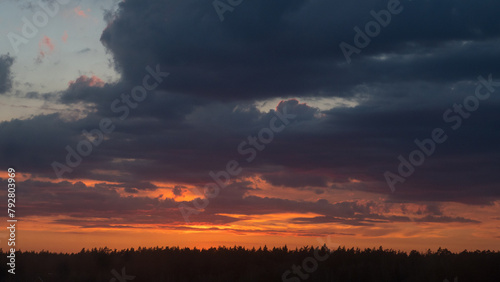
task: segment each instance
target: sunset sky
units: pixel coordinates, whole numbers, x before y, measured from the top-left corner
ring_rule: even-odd
[[[228,1],[172,0],[7,0],[0,2],[0,166],[0,208],[7,210],[7,169],[13,167],[17,172],[17,249],[73,252],[92,247],[128,248],[142,246],[176,246],[201,247],[242,245],[246,247],[319,245],[355,247],[382,247],[406,250],[445,247],[454,251],[482,249],[500,250],[500,21],[497,1],[400,1],[254,0]],[[6,249],[7,231],[1,231],[1,248]]]

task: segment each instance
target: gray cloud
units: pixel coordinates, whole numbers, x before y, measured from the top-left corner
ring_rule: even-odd
[[[348,66],[338,44],[343,41],[353,44],[355,26],[363,27],[371,18],[370,11],[385,9],[388,1],[364,1],[348,4],[337,1],[254,1],[241,4],[233,13],[227,13],[225,22],[221,23],[212,6],[194,1],[172,1],[150,0],[122,2],[115,18],[102,34],[101,41],[113,53],[117,67],[129,81],[141,77],[137,74],[146,64],[161,63],[172,73],[168,88],[183,93],[226,100],[263,98],[267,97],[308,95],[333,96],[351,96],[354,88],[363,83],[433,81],[437,83],[451,83],[474,77],[481,73],[497,72],[498,51],[499,22],[490,1],[477,3],[402,1],[403,11],[398,15],[393,15],[391,22]],[[168,14],[174,5],[177,13]],[[383,55],[385,60],[375,59]]]
[[[14,61],[14,58],[9,56],[10,55],[4,55],[0,56],[0,94],[3,94],[11,90],[12,86],[12,78],[11,67]]]

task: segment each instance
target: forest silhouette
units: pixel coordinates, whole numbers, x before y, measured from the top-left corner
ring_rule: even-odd
[[[466,251],[455,253],[440,248],[435,252],[429,250],[423,253],[415,251],[407,252],[381,248],[375,249],[360,249],[340,247],[333,251],[324,246],[320,248],[307,247],[291,250],[286,247],[250,249],[235,246],[204,249],[171,247],[160,247],[119,250],[106,248],[83,249],[77,253],[54,253],[46,251],[35,252],[31,251],[16,252],[16,275],[7,273],[7,252],[1,251],[0,256],[1,268],[0,281],[69,281],[73,282],[86,281],[132,281],[136,282],[151,281],[183,282],[188,281],[211,282],[250,281],[254,282],[277,281],[357,281],[361,282],[376,281],[435,282],[450,281],[500,281],[500,251]],[[301,275],[294,274],[292,269],[300,267]],[[322,261],[312,261],[321,256]]]

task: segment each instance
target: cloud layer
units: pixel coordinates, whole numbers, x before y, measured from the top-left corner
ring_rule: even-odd
[[[12,87],[12,80],[11,67],[15,59],[7,55],[3,55],[1,56],[0,57],[0,94],[3,94],[9,91]]]
[[[353,3],[337,1],[245,1],[231,12],[226,12],[222,23],[211,4],[192,0],[128,0],[120,3],[117,12],[107,14],[108,26],[102,33],[101,42],[112,53],[114,66],[122,76],[119,82],[109,83],[96,76],[79,76],[69,83],[67,89],[57,93],[30,93],[31,97],[53,102],[82,114],[73,119],[62,113],[0,123],[0,166],[13,166],[45,181],[31,180],[25,182],[27,201],[33,204],[33,210],[26,210],[27,215],[35,215],[44,201],[62,203],[44,211],[46,216],[62,212],[74,218],[63,222],[83,227],[95,226],[83,219],[83,211],[91,210],[96,217],[106,218],[104,225],[131,225],[146,220],[134,214],[138,210],[151,212],[147,222],[162,224],[182,224],[182,216],[176,208],[179,203],[193,205],[193,189],[214,181],[208,173],[224,170],[228,161],[236,160],[244,171],[202,212],[191,219],[196,223],[227,224],[240,220],[227,214],[250,216],[287,213],[315,214],[291,219],[294,224],[343,224],[351,226],[372,226],[377,224],[417,222],[426,223],[479,224],[482,220],[443,212],[440,207],[448,202],[475,206],[493,206],[500,198],[499,125],[500,87],[494,83],[487,99],[472,99],[481,83],[478,77],[500,81],[499,57],[500,23],[493,1],[470,3],[451,1],[401,1],[402,11],[358,54],[353,54],[349,64],[338,45],[342,42],[354,45],[356,26],[362,28],[374,18],[369,12],[387,9],[387,1],[364,1]],[[420,142],[432,138],[434,128],[441,128],[448,139],[441,144],[436,144],[431,155],[391,193],[384,177],[386,170],[397,174],[400,154],[407,161]],[[63,176],[68,181],[57,182],[52,162],[67,163],[68,147],[77,150],[78,143],[95,140],[87,132],[98,129],[103,119],[111,121],[114,127],[79,165]],[[254,147],[255,158],[248,162],[249,153],[242,153],[240,145],[270,126],[277,112],[295,115],[284,130],[274,135],[271,142]],[[148,92],[144,101],[132,100],[133,89],[148,79],[155,81],[154,71],[168,72],[169,76]],[[0,60],[0,94],[11,88],[9,69],[14,59],[4,56]],[[372,199],[351,201],[326,199],[331,191],[341,193],[348,191],[372,195]],[[162,190],[155,183],[170,183],[172,196],[156,198],[142,194]],[[403,209],[391,213],[400,204],[414,204],[427,208],[407,215]],[[304,99],[331,99],[331,106],[326,110]],[[257,102],[280,99],[274,110],[261,109]],[[356,106],[334,105],[334,97],[354,102]],[[128,108],[126,118],[116,109],[118,105]],[[301,193],[309,193],[306,200],[290,199]],[[282,189],[292,196],[282,196],[271,189]],[[101,184],[85,184],[79,180],[94,180]],[[112,222],[121,216],[130,220]],[[50,47],[50,41],[45,40],[43,46]]]

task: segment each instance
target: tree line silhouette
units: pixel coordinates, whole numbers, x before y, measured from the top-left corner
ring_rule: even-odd
[[[77,253],[63,253],[24,251],[16,252],[16,276],[7,273],[7,253],[0,249],[0,281],[69,281],[73,282],[86,281],[121,281],[113,276],[112,271],[119,273],[125,271],[127,275],[134,276],[133,282],[151,281],[182,282],[186,281],[209,282],[222,281],[227,282],[236,281],[247,282],[284,281],[283,274],[293,266],[302,267],[303,262],[317,254],[328,258],[317,262],[317,266],[312,273],[307,272],[307,277],[291,274],[287,277],[288,281],[352,281],[367,282],[371,281],[440,282],[447,280],[452,281],[456,278],[461,282],[470,281],[500,281],[500,251],[466,251],[455,253],[440,248],[435,252],[429,250],[423,253],[415,251],[407,252],[381,248],[365,249],[339,247],[335,250],[330,250],[325,246],[318,248],[308,246],[292,250],[285,247],[272,248],[246,249],[240,246],[203,249],[171,247],[159,247],[118,250],[106,248],[83,249]]]

